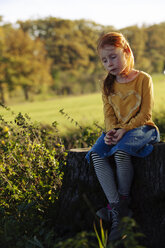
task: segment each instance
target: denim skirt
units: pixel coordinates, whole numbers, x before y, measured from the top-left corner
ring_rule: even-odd
[[[116,151],[120,150],[125,152],[133,156],[141,157],[145,157],[149,155],[152,152],[153,148],[153,144],[159,142],[160,140],[160,136],[158,131],[155,127],[147,125],[146,125],[130,130],[124,134],[124,135],[119,142],[115,145],[109,145],[105,144],[104,138],[106,134],[106,133],[103,132],[101,136],[98,138],[96,142],[91,149],[90,149],[85,158],[87,159],[88,163],[90,163],[90,153],[93,152],[97,153],[101,158],[112,156]]]

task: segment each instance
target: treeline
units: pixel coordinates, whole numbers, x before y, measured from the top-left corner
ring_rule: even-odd
[[[5,93],[12,97],[12,92],[22,89],[26,100],[29,100],[29,93],[38,94],[47,91],[56,94],[79,94],[97,91],[99,86],[98,81],[102,79],[104,74],[102,67],[97,55],[96,46],[98,37],[102,34],[109,31],[120,31],[124,34],[130,43],[135,56],[136,68],[152,73],[155,72],[159,73],[163,72],[165,63],[165,51],[164,47],[165,41],[165,22],[157,25],[137,27],[138,26],[131,26],[120,30],[116,30],[113,26],[104,26],[91,21],[83,20],[79,20],[73,21],[50,17],[45,19],[18,21],[16,25],[9,24],[4,23],[1,17],[0,28],[0,98],[3,103],[5,100]]]

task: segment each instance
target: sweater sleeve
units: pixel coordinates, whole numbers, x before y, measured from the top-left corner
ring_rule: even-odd
[[[108,97],[102,92],[103,107],[104,115],[104,119],[105,127],[106,131],[108,131],[116,127],[117,125],[117,119],[113,109],[111,105],[108,100]]]
[[[142,96],[140,109],[138,112],[135,116],[131,118],[129,122],[122,125],[120,127],[125,129],[127,131],[140,126],[144,125],[149,121],[150,121],[152,117],[153,99],[153,87],[152,78],[150,77],[146,77],[148,78],[145,78],[142,84],[142,93],[141,98]]]

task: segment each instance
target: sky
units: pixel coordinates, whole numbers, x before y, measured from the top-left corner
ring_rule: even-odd
[[[14,23],[18,20],[36,19],[50,17],[56,17],[60,18],[73,20],[82,19],[90,20],[95,22],[99,24],[113,26],[118,29],[134,25],[142,26],[143,24],[147,25],[151,25],[163,22],[165,22],[165,0],[0,0],[0,16],[3,16],[3,21],[7,22]]]

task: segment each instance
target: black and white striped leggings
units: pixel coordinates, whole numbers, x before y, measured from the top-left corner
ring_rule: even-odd
[[[116,166],[116,177],[117,181],[116,183],[114,172],[114,170],[111,165],[108,158],[100,158],[97,153],[92,153],[91,155],[96,174],[99,181],[106,196],[109,203],[115,203],[119,201],[119,194],[125,196],[129,196],[131,186],[133,177],[133,168],[130,155],[122,151],[117,151],[114,155],[115,162]]]

